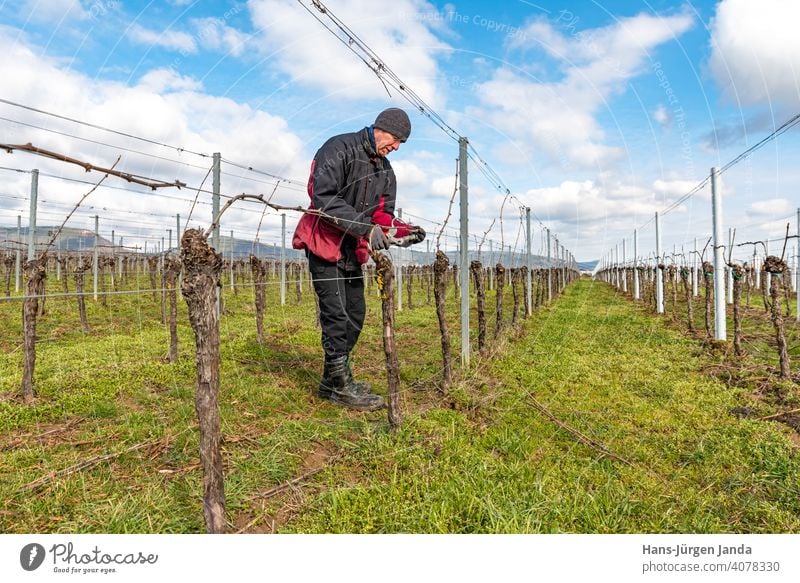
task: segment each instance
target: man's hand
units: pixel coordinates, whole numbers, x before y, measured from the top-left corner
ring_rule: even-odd
[[[374,225],[370,231],[368,237],[369,245],[372,250],[384,250],[389,248],[389,240],[379,225]]]
[[[423,241],[426,237],[426,233],[422,227],[415,227],[417,226],[411,228],[409,234],[398,238],[393,231],[398,231],[395,229],[389,231],[389,242],[394,245],[404,248]]]

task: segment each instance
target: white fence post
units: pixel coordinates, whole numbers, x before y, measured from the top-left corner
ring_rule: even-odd
[[[655,274],[656,282],[657,314],[664,314],[664,292],[663,283],[664,283],[661,271],[658,266],[661,261],[661,234],[659,213],[655,213],[656,246]]]
[[[727,341],[726,326],[725,283],[723,278],[725,272],[724,249],[722,238],[722,205],[719,181],[719,169],[714,166],[711,170],[712,204],[713,236],[714,254],[714,308],[715,330],[715,341]]]
[[[467,152],[468,140],[464,137],[459,137],[459,170],[460,214],[460,247],[461,251],[460,260],[461,306],[461,356],[462,367],[469,367],[470,361],[470,320],[469,257],[468,244],[469,240],[468,221],[468,163]]]
[[[286,213],[281,213],[282,244],[280,258],[281,263],[280,276],[280,289],[281,305],[285,305],[286,301]]]
[[[93,298],[96,302],[98,298],[98,284],[99,262],[98,252],[99,230],[99,216],[95,214],[94,246],[93,255]]]
[[[36,231],[37,211],[38,187],[38,181],[39,173],[38,169],[33,169],[31,175],[31,185],[30,208],[29,218],[27,258],[29,262],[35,258]]]
[[[633,270],[634,292],[634,300],[640,300],[640,288],[639,273],[638,266],[636,265],[638,257],[638,230],[634,229],[634,240]]]
[[[699,275],[698,269],[699,259],[697,242],[697,238],[695,236],[694,241],[694,249],[692,267],[692,293],[693,297],[698,297],[699,295],[698,283]]]

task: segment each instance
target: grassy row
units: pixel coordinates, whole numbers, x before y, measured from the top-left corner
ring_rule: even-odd
[[[226,296],[228,309],[222,320],[222,409],[228,510],[233,530],[299,532],[789,532],[798,530],[798,462],[790,430],[781,424],[737,419],[728,412],[741,402],[741,392],[699,372],[709,361],[693,342],[615,294],[608,286],[581,281],[494,347],[494,357],[479,357],[448,397],[435,391],[440,368],[438,329],[432,307],[424,305],[399,313],[397,334],[402,374],[404,423],[397,435],[389,432],[384,413],[352,413],[312,397],[321,365],[312,299],[280,308],[275,287],[269,286],[265,345],[256,344],[250,290]],[[0,304],[0,315],[9,323],[0,336],[0,469],[0,532],[202,532],[201,491],[193,401],[194,369],[191,332],[180,304],[181,359],[176,365],[163,363],[169,339],[150,295],[112,297],[107,309],[89,300],[91,335],[81,333],[73,300],[50,300],[40,327],[36,406],[27,408],[13,399],[20,381],[19,305]],[[367,322],[357,353],[356,371],[383,392],[385,384],[377,299],[370,294]],[[156,444],[56,479],[37,491],[24,490],[36,479],[86,460],[150,441]],[[536,410],[533,398],[559,419],[630,462],[617,461],[580,441]],[[449,314],[458,355],[457,308],[451,292]],[[299,475],[304,480],[276,492],[275,487]],[[419,288],[415,304],[424,304],[425,292]]]

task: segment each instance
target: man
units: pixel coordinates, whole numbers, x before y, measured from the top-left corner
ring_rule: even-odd
[[[395,175],[386,156],[400,147],[410,136],[411,126],[407,113],[397,108],[389,108],[379,114],[373,125],[356,132],[333,136],[319,149],[312,163],[308,187],[311,204],[310,209],[317,209],[320,214],[304,213],[293,236],[293,248],[305,249],[315,289],[319,302],[322,343],[325,358],[323,376],[317,392],[319,397],[352,409],[370,411],[384,407],[383,397],[372,393],[370,385],[353,381],[350,360],[350,354],[358,340],[366,313],[361,265],[368,261],[370,248],[374,250],[387,249],[391,243],[405,247],[425,239],[423,228],[410,226],[393,217],[397,189]]]

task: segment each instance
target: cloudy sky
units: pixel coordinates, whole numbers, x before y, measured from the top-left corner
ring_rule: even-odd
[[[708,175],[711,166],[723,166],[800,111],[800,37],[795,32],[800,2],[780,0],[557,2],[527,0],[442,2],[418,0],[327,0],[327,7],[371,48],[400,79],[471,144],[514,196],[509,198],[470,161],[470,232],[480,240],[491,225],[487,240],[522,249],[520,204],[531,207],[534,218],[534,252],[542,248],[541,227],[548,226],[579,260],[598,259],[625,238],[630,256],[634,229],[639,229],[640,255],[654,250],[653,213],[667,209]],[[0,143],[28,143],[108,167],[120,156],[119,169],[167,181],[181,180],[198,188],[207,176],[213,151],[223,156],[222,192],[274,192],[274,175],[292,180],[280,182],[272,200],[290,205],[307,204],[304,186],[311,157],[328,136],[365,127],[386,106],[406,107],[412,116],[412,138],[391,156],[400,183],[398,207],[430,233],[444,219],[453,189],[457,143],[387,86],[313,16],[333,25],[309,0],[194,1],[70,0],[0,1]],[[795,233],[800,187],[798,129],[792,129],[722,175],[725,227],[737,227],[737,241],[780,238],[789,220]],[[90,226],[96,213],[107,236],[111,229],[131,242],[154,241],[190,213],[196,193],[188,188],[151,191],[111,178],[87,202],[73,226]],[[98,175],[18,151],[0,161],[0,225],[16,225],[17,214],[27,221],[31,169],[40,168],[40,225],[58,222]],[[664,247],[691,250],[696,236],[702,247],[710,233],[710,189],[706,187],[662,217]],[[280,240],[280,218],[246,203],[223,218],[223,232],[274,243]],[[209,195],[200,193],[191,224],[210,223]],[[443,243],[453,249],[455,229],[449,229]],[[298,217],[291,212],[286,219],[291,231]]]

